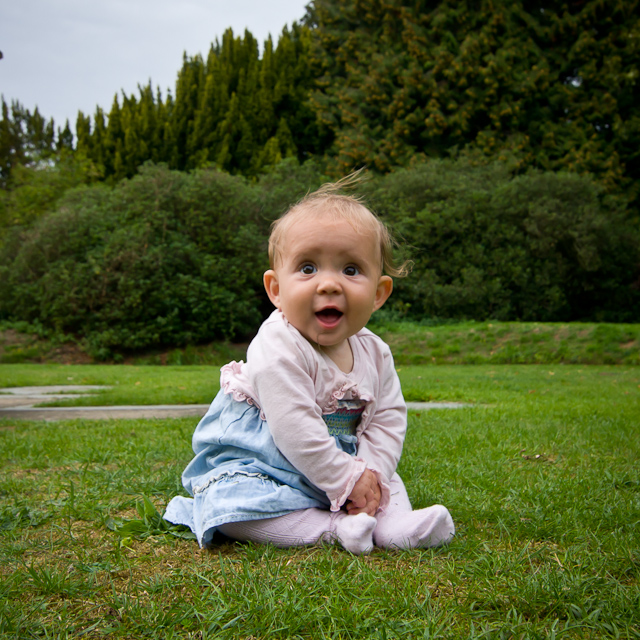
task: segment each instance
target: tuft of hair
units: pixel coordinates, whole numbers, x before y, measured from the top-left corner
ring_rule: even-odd
[[[370,232],[375,235],[380,251],[380,260],[381,272],[394,277],[404,277],[409,273],[411,264],[408,260],[397,266],[393,254],[398,245],[386,226],[379,217],[364,205],[361,197],[342,193],[346,189],[352,188],[363,182],[362,168],[333,183],[326,183],[317,190],[307,195],[294,205],[283,215],[272,223],[268,248],[270,267],[275,268],[284,250],[285,237],[289,229],[297,222],[316,219],[322,216],[337,221],[346,221],[358,232]]]

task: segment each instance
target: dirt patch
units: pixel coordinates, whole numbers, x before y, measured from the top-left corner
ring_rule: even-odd
[[[92,364],[94,360],[76,345],[70,344],[65,344],[51,350],[47,356],[46,361],[65,364]]]
[[[559,342],[565,340],[570,337],[571,333],[568,326],[562,324],[558,329],[554,336],[554,341]]]
[[[94,360],[76,344],[71,342],[59,344],[52,344],[33,335],[20,333],[12,329],[0,330],[0,363],[46,363],[73,364],[91,364]]]

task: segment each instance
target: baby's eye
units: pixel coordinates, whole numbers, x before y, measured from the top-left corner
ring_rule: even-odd
[[[347,276],[355,276],[359,274],[359,269],[355,266],[351,265],[344,268],[343,273]]]
[[[316,273],[317,269],[316,268],[313,264],[308,263],[304,264],[300,267],[300,272],[305,275],[311,275],[315,273]]]

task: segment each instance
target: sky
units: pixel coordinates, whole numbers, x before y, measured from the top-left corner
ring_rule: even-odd
[[[150,81],[166,95],[167,89],[174,90],[184,51],[189,56],[206,55],[211,44],[230,26],[236,35],[243,35],[246,27],[261,44],[271,34],[275,43],[284,26],[303,18],[308,0],[0,0],[0,93],[8,104],[15,99],[32,112],[37,106],[42,116],[54,119],[56,128],[63,127],[68,118],[73,131],[78,111],[93,116],[97,105],[109,112],[115,93],[138,94],[137,87]]]

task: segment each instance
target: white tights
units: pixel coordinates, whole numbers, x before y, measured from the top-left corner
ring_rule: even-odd
[[[436,505],[423,509],[413,511],[404,485],[398,474],[394,474],[390,482],[391,500],[384,513],[379,513],[374,517],[363,514],[350,517],[345,511],[334,512],[314,508],[297,511],[276,518],[229,523],[217,527],[222,533],[233,539],[261,543],[270,543],[279,547],[303,546],[337,541],[347,550],[355,554],[369,553],[374,546],[386,548],[402,548],[433,547],[448,543],[456,532],[450,513],[444,506]]]

